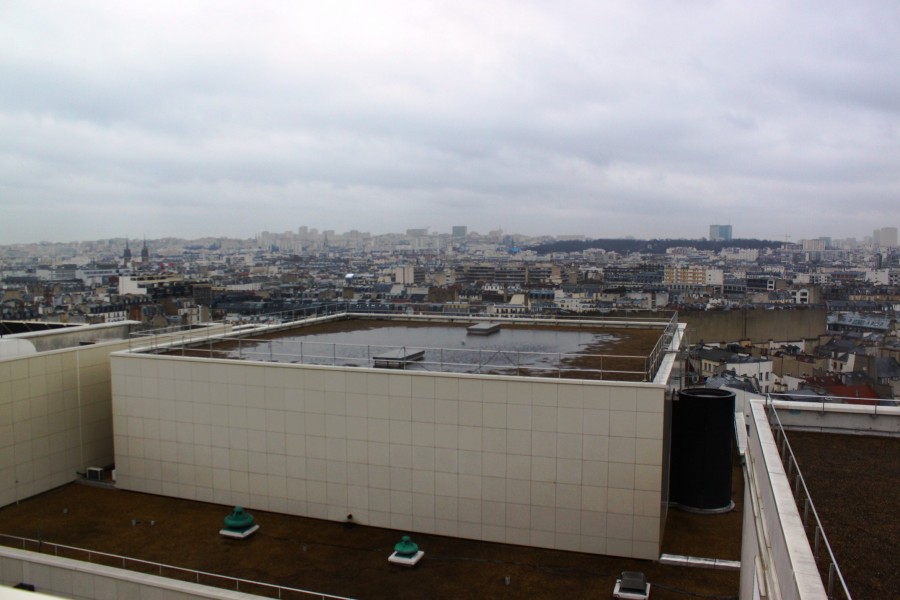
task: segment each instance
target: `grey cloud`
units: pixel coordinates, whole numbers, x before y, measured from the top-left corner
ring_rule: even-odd
[[[346,5],[310,6],[278,2],[253,11],[240,3],[144,6],[107,3],[76,7],[12,2],[0,12],[0,172],[0,204],[23,215],[15,232],[0,225],[0,239],[29,241],[54,221],[58,229],[79,227],[66,238],[108,236],[140,219],[157,237],[186,231],[250,235],[267,223],[395,231],[429,222],[435,228],[462,221],[479,230],[516,227],[526,233],[569,233],[682,237],[705,234],[708,221],[731,219],[738,235],[772,236],[866,235],[873,227],[900,220],[891,202],[900,191],[897,113],[898,13],[891,2],[872,0],[851,5],[692,2],[611,6],[587,2],[556,7],[540,3],[432,6],[385,3],[381,11],[348,12]]]

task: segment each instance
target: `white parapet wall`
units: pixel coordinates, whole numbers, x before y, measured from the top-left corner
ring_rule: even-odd
[[[900,407],[828,403],[821,403],[775,400],[771,402],[778,412],[779,418],[784,428],[822,432],[885,436],[896,437],[900,436]]]
[[[124,489],[340,521],[352,513],[354,522],[375,526],[483,540],[650,559],[658,559],[663,518],[665,384],[656,384],[400,371],[207,359],[119,352],[111,355],[117,484]]]
[[[787,477],[766,414],[766,407],[762,400],[751,400],[749,404],[748,437],[745,458],[745,498],[742,542],[740,599],[753,600],[761,597],[776,600],[825,600],[827,596]]]
[[[83,600],[111,600],[152,598],[158,600],[256,600],[259,596],[117,568],[0,546],[0,585],[13,586],[22,583],[33,585],[36,592],[50,596]],[[310,598],[323,598],[322,594],[310,594]]]

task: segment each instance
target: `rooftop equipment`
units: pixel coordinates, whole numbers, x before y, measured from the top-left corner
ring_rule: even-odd
[[[489,335],[498,332],[501,326],[500,323],[485,322],[482,322],[472,325],[467,328],[467,333],[473,335]]]
[[[722,513],[731,511],[734,507],[732,499],[732,458],[734,434],[735,394],[727,390],[706,388],[689,388],[681,391],[672,408],[671,472],[669,500],[671,504],[688,511],[702,513]]]
[[[225,527],[218,532],[223,536],[238,539],[245,539],[257,531],[261,527],[255,523],[255,518],[244,510],[241,506],[236,506],[230,515],[224,518],[224,523]]]
[[[406,364],[416,361],[421,361],[424,357],[425,351],[412,349],[408,350],[405,348],[398,348],[373,357],[374,366],[378,368],[385,368],[404,369]]]
[[[626,600],[645,600],[649,598],[651,585],[646,582],[644,572],[624,571],[616,582],[613,593],[614,598]]]
[[[416,565],[424,555],[424,551],[419,550],[417,544],[414,543],[409,536],[403,536],[400,541],[395,546],[395,551],[390,555],[388,559],[390,563],[397,564],[410,567]]]

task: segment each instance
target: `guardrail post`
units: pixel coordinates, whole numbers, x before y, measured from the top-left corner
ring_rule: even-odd
[[[804,526],[805,528],[808,524],[808,517],[810,505],[810,499],[808,496],[805,498],[804,507],[804,513],[803,520]]]

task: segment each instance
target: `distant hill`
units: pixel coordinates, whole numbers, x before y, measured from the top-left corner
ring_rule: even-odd
[[[627,254],[635,252],[657,254],[663,254],[668,249],[674,247],[692,247],[698,250],[709,250],[718,251],[724,248],[740,248],[761,249],[782,247],[783,242],[752,239],[734,239],[726,241],[711,241],[703,239],[660,239],[646,240],[624,239],[597,239],[582,241],[559,241],[536,245],[527,248],[541,254],[546,254],[558,252],[578,252],[588,249],[602,249],[608,252],[616,252],[622,254]]]

